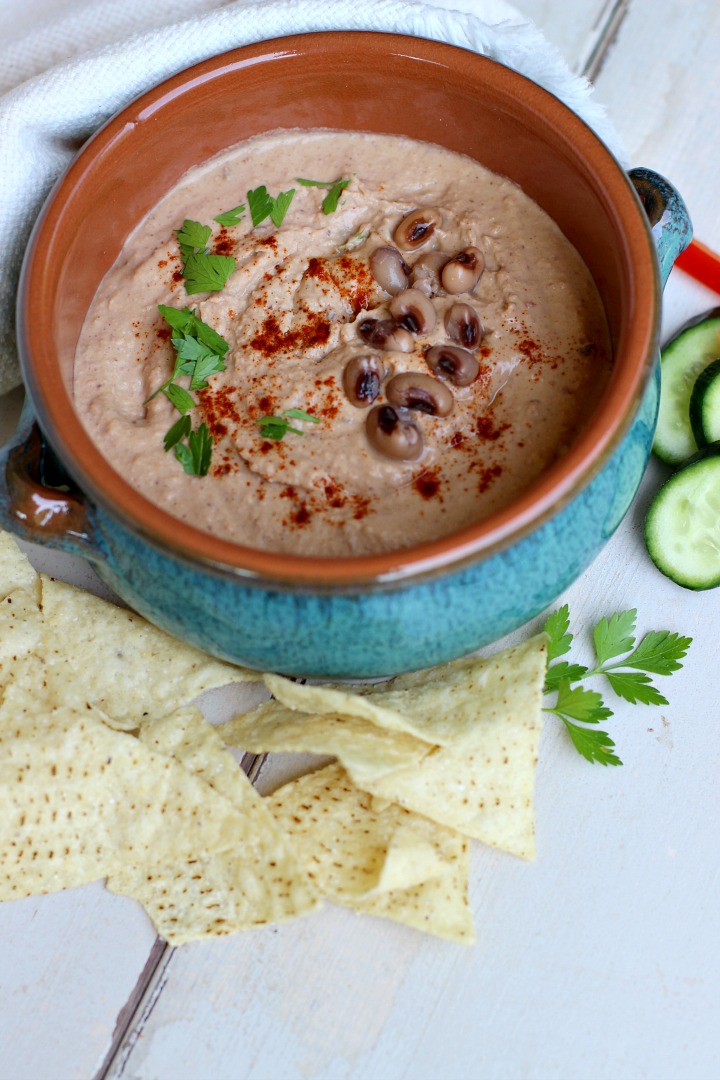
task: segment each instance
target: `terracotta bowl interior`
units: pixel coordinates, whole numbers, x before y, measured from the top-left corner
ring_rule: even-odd
[[[33,240],[22,289],[20,335],[28,385],[47,436],[80,486],[154,541],[192,558],[270,579],[348,581],[425,571],[466,558],[522,532],[574,492],[617,442],[638,399],[654,347],[657,318],[657,284],[651,240],[638,200],[619,166],[591,131],[552,96],[501,66],[469,52],[431,42],[390,35],[344,34],[309,35],[262,43],[209,60],[148,92],[102,129],[76,159],[47,206]],[[554,218],[588,264],[604,302],[616,356],[615,375],[590,427],[563,461],[511,507],[471,529],[409,551],[349,560],[295,559],[247,549],[210,537],[172,518],[137,494],[103,459],[88,438],[72,407],[72,361],[83,319],[97,287],[132,228],[184,171],[240,140],[278,127],[301,128],[324,127],[395,133],[438,143],[466,154],[515,181]]]

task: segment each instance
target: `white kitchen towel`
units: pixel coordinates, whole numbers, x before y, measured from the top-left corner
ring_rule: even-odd
[[[618,140],[586,80],[572,74],[560,54],[535,27],[502,0],[436,0],[435,5],[414,0],[336,0],[322,5],[313,0],[151,0],[65,0],[57,17],[46,19],[30,33],[0,45],[0,160],[0,233],[3,237],[3,258],[0,267],[0,394],[20,383],[14,331],[14,303],[20,266],[32,225],[50,188],[83,143],[104,121],[142,92],[185,67],[231,48],[287,34],[329,30],[380,30],[445,41],[492,57],[524,74],[570,105],[618,154]]]

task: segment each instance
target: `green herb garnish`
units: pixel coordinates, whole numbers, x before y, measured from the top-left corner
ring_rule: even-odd
[[[296,177],[295,180],[302,185],[308,187],[330,188],[339,181],[322,181],[304,178]]]
[[[189,415],[184,415],[169,429],[164,438],[164,448],[166,452],[171,449],[182,440],[187,438],[190,434],[192,430],[192,423]]]
[[[336,210],[342,191],[346,189],[350,183],[350,179],[339,179],[327,182],[296,177],[297,182],[305,186],[311,187],[330,188],[322,203],[322,207],[324,214],[328,215]]]
[[[223,227],[232,227],[238,224],[245,209],[245,204],[241,204],[232,209],[221,213],[212,219]]]
[[[231,256],[198,252],[188,255],[183,264],[183,274],[186,293],[190,294],[220,291],[225,285],[236,266],[235,259]]]
[[[280,227],[295,194],[295,188],[280,193],[275,197],[270,196],[265,186],[261,185],[257,188],[247,192],[247,199],[254,228],[270,217],[277,228]]]
[[[594,667],[563,661],[548,666],[545,693],[558,692],[555,706],[544,709],[563,721],[577,751],[589,761],[609,765],[621,765],[621,761],[614,752],[615,744],[605,731],[579,725],[595,725],[613,715],[598,692],[572,684],[600,675],[606,677],[615,694],[632,704],[640,703],[654,705],[668,704],[667,700],[652,684],[648,674],[669,675],[680,668],[692,640],[669,631],[653,631],[645,635],[636,647],[635,631],[637,612],[631,609],[600,620],[593,633],[596,662]],[[569,607],[565,605],[548,617],[543,628],[548,635],[548,660],[552,661],[569,652],[574,637],[569,631]]]
[[[183,259],[194,253],[206,251],[206,244],[212,232],[211,228],[191,219],[185,219],[181,228],[176,231],[176,236]]]
[[[219,291],[223,288],[236,265],[233,256],[209,254],[205,246],[212,232],[211,228],[191,219],[186,219],[176,234],[183,262],[183,274],[185,289],[188,294]]]
[[[195,406],[196,402],[189,391],[207,388],[209,376],[225,369],[224,357],[229,347],[226,340],[188,308],[179,309],[159,304],[159,311],[168,325],[175,331],[172,342],[177,354],[173,374],[145,401],[146,405],[162,392],[182,416],[173,424],[164,437],[164,448],[166,452],[173,448],[186,473],[199,476],[207,475],[211,459],[213,442],[208,426],[204,422],[194,431],[188,414]],[[188,389],[178,384],[177,379],[182,376],[190,376]]]
[[[174,382],[170,382],[162,391],[176,409],[183,415],[189,412],[195,406],[195,402],[191,395],[185,389]]]
[[[187,438],[187,443],[177,442],[174,446],[175,455],[187,474],[201,477],[206,475],[210,467],[213,445],[213,440],[207,425],[203,422],[198,428],[190,432]]]
[[[284,411],[280,416],[264,416],[257,421],[262,437],[279,441],[289,432],[302,436],[305,432],[290,425],[290,419],[297,419],[318,424],[320,419],[297,408],[292,408]]]

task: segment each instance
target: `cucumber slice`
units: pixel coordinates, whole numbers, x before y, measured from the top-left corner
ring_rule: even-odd
[[[651,558],[661,572],[683,587],[695,590],[711,589],[720,585],[720,441],[712,444],[671,476],[660,489],[652,501],[645,520],[645,542]]]
[[[695,382],[699,374],[718,357],[720,349],[720,308],[716,308],[684,326],[666,346],[661,355],[661,389],[659,413],[653,451],[660,459],[671,465],[678,465],[688,460],[698,449],[689,418],[690,399]]]
[[[695,382],[690,399],[689,414],[693,434],[698,446],[702,448],[713,442],[720,441],[720,357],[714,361],[699,374]]]

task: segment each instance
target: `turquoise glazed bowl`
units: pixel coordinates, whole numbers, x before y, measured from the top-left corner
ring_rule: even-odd
[[[540,613],[584,570],[614,531],[633,499],[650,454],[658,402],[657,347],[661,283],[691,234],[683,202],[663,179],[642,169],[628,176],[591,130],[553,96],[499,64],[452,46],[392,35],[336,33],[306,35],[253,45],[206,61],[151,90],[110,121],[84,148],[51,194],[29,244],[19,295],[18,336],[28,400],[17,435],[0,453],[0,522],[26,539],[84,555],[125,602],[161,627],[220,657],[262,670],[335,678],[389,675],[446,661],[495,640]],[[603,299],[614,349],[614,374],[589,424],[565,456],[510,506],[463,532],[412,548],[353,559],[291,557],[234,545],[174,519],[134,491],[92,444],[72,405],[72,370],[75,345],[91,298],[130,230],[186,169],[246,137],[279,127],[327,127],[397,133],[462,151],[515,181],[552,216],[583,257]]]

